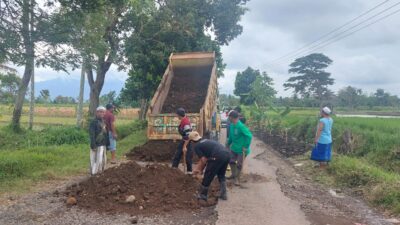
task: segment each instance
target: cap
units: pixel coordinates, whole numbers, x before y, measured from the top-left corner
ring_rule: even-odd
[[[228,117],[231,117],[235,119],[239,118],[239,113],[237,111],[233,110],[231,110],[228,115],[230,116]]]
[[[106,111],[106,108],[104,106],[100,106],[96,108],[96,111]]]
[[[328,115],[332,114],[330,113],[332,112],[330,108],[326,107],[325,106],[322,110],[322,112]]]
[[[107,111],[108,110],[114,108],[114,105],[110,103],[109,102],[106,106]]]
[[[183,108],[178,108],[176,112],[177,115],[184,117],[185,115],[185,109]]]
[[[198,132],[194,131],[193,131],[189,133],[189,140],[195,141],[199,141],[201,138],[201,137]]]

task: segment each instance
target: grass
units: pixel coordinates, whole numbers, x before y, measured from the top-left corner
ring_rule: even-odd
[[[76,105],[69,105],[47,104],[35,104],[35,116],[41,117],[45,117],[70,118],[73,120],[76,116]],[[135,108],[121,108],[117,114],[117,118],[121,119],[130,120],[138,118],[138,113],[139,109]],[[12,105],[8,105],[0,104],[0,115],[6,115],[11,116],[13,111]],[[29,105],[25,104],[22,109],[22,115],[26,117],[29,113]],[[86,114],[89,109],[86,105],[83,109]]]
[[[340,155],[336,158],[328,169],[328,174],[332,176],[338,185],[354,189],[358,189],[361,193],[369,202],[378,207],[385,209],[387,209],[393,213],[400,214],[400,177],[398,173],[390,172],[378,166],[370,164],[368,160],[361,158]]]
[[[311,168],[314,180],[330,185],[349,188],[354,190],[363,195],[368,202],[376,206],[384,209],[390,211],[395,214],[400,214],[400,124],[400,119],[392,118],[351,118],[333,117],[334,121],[333,130],[333,134],[334,154],[331,165],[326,172],[316,172]],[[301,109],[294,109],[288,116],[284,118],[284,123],[290,127],[290,134],[300,140],[310,142],[313,140],[318,119],[316,113],[319,110]],[[353,151],[345,155],[336,153],[343,141],[342,137],[345,130],[351,130],[353,137]]]
[[[75,144],[50,145],[26,146],[21,145],[19,149],[11,149],[4,147],[0,150],[0,193],[12,192],[17,193],[22,193],[28,191],[33,187],[40,182],[58,179],[87,172],[89,167],[89,150],[87,139]],[[121,157],[135,146],[143,144],[146,140],[146,136],[142,126],[138,126],[136,122],[125,126],[136,127],[131,129],[132,132],[124,138],[118,141],[117,156]],[[31,135],[36,131],[31,131],[20,134],[15,134],[14,140],[21,139],[25,136]],[[2,128],[0,135],[4,134],[4,132],[8,132],[7,128]],[[86,138],[86,133],[81,134]]]
[[[76,118],[72,117],[50,116],[35,116],[34,119],[34,125],[39,126],[39,125],[42,127],[48,125],[75,125],[76,123]],[[13,117],[10,115],[2,115],[0,118],[0,126],[3,125],[8,125]],[[118,118],[117,116],[116,124],[117,126],[127,124],[133,121],[133,119],[126,119]],[[27,125],[29,120],[29,116],[27,115],[22,115],[21,120],[22,125]]]

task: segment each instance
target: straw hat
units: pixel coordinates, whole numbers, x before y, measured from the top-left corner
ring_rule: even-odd
[[[190,132],[189,135],[189,140],[195,141],[199,141],[201,138],[201,137],[198,132],[194,131],[192,132]]]

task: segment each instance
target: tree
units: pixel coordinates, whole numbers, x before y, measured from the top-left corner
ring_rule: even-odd
[[[220,106],[225,107],[231,107],[238,106],[240,103],[240,99],[234,96],[235,95],[220,94],[219,97],[219,102]]]
[[[57,70],[66,70],[62,63],[53,60],[47,53],[43,34],[50,27],[44,25],[48,19],[53,10],[52,1],[22,0],[0,0],[0,62],[10,62],[19,66],[24,66],[24,72],[20,84],[15,102],[11,124],[14,130],[20,130],[20,121],[23,104],[27,90],[29,84],[33,78],[35,63],[38,65],[45,65],[54,66],[53,68]],[[41,48],[36,47],[40,42]]]
[[[113,103],[117,100],[116,99],[117,96],[115,91],[110,91],[109,93],[105,94],[100,97],[100,103],[103,105],[105,105],[109,103]]]
[[[48,89],[44,89],[40,91],[40,95],[37,97],[36,102],[39,103],[49,103],[51,102],[50,95],[50,91]]]
[[[19,78],[16,74],[12,73],[8,73],[6,74],[0,74],[0,101],[1,103],[5,103],[7,104],[15,102],[16,97],[18,92],[18,88],[21,82],[21,78]]]
[[[362,90],[351,86],[348,86],[344,88],[339,90],[338,95],[339,104],[343,106],[349,107],[349,108],[353,110],[354,109],[359,105],[361,104],[361,102]]]
[[[54,98],[53,103],[56,104],[76,104],[76,100],[72,97],[58,95],[58,96]]]
[[[374,105],[379,106],[398,106],[399,104],[399,98],[396,96],[391,95],[389,92],[385,92],[385,90],[380,88],[376,90],[376,91],[373,95],[374,101]]]
[[[150,0],[112,0],[96,1],[74,0],[60,0],[61,8],[56,15],[52,19],[56,25],[52,31],[53,34],[58,34],[53,39],[55,43],[63,43],[68,45],[76,51],[66,55],[66,58],[73,58],[72,63],[79,62],[84,65],[90,89],[90,94],[89,115],[94,116],[96,107],[99,105],[100,94],[104,84],[106,75],[112,65],[115,64],[121,69],[125,67],[125,63],[123,55],[124,46],[127,42],[126,37],[137,31],[136,25],[141,23],[138,18],[149,13]],[[55,45],[53,49],[57,49],[59,45]]]
[[[273,80],[271,77],[270,78],[266,72],[263,72],[259,75],[257,75],[256,79],[251,85],[250,95],[252,99],[256,102],[258,106],[263,106],[263,107],[271,105],[274,99],[277,92],[276,91],[273,87]]]
[[[244,6],[247,0],[221,0],[217,1],[197,0],[171,0],[169,1],[155,1],[154,9],[150,16],[141,16],[141,22],[137,28],[138,32],[133,32],[126,43],[126,56],[128,63],[132,67],[129,72],[129,76],[121,93],[121,99],[126,102],[139,102],[141,110],[140,118],[144,119],[147,109],[149,100],[156,89],[168,64],[168,56],[173,52],[208,51],[214,51],[216,54],[217,67],[218,76],[222,76],[225,66],[222,61],[222,55],[220,49],[220,45],[227,44],[242,32],[242,27],[237,23],[246,10]],[[213,33],[215,37],[213,40],[209,34]]]
[[[328,57],[320,53],[314,53],[307,56],[302,57],[297,59],[292,63],[290,65],[289,73],[298,74],[298,76],[294,76],[288,79],[286,83],[284,83],[285,90],[293,89],[295,94],[300,94],[303,98],[314,97],[318,100],[321,105],[326,96],[332,93],[327,87],[334,84],[334,80],[329,76],[332,75],[324,70],[333,62]]]
[[[247,69],[242,72],[238,72],[235,81],[235,86],[234,93],[235,95],[240,97],[240,103],[247,105],[250,105],[254,103],[254,98],[255,97],[250,94],[252,88],[252,84],[256,81],[257,77],[261,77],[261,74],[259,70],[254,70],[253,68],[249,67]]]

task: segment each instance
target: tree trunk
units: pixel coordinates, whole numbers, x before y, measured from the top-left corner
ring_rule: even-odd
[[[34,65],[33,60],[27,60],[24,71],[24,74],[19,87],[18,91],[13,112],[13,116],[11,125],[14,131],[16,131],[20,130],[20,119],[21,117],[23,104],[24,102],[27,89],[32,73]]]
[[[97,66],[99,68],[96,72],[96,79],[95,81],[93,75],[93,71],[91,68],[87,70],[88,81],[90,88],[90,96],[89,113],[89,117],[93,118],[95,117],[96,109],[99,105],[99,99],[101,91],[103,87],[106,73],[108,70],[111,64],[107,66],[104,65],[104,63]]]
[[[34,68],[32,70],[30,85],[30,102],[29,119],[29,129],[32,129],[33,127],[34,112],[35,100],[35,91]]]
[[[146,99],[141,99],[140,102],[139,120],[146,120],[146,116],[148,108],[148,100]]]
[[[20,130],[20,120],[22,112],[23,105],[25,98],[27,87],[30,81],[34,68],[34,41],[32,40],[33,22],[34,17],[33,14],[33,4],[28,0],[24,0],[23,3],[22,12],[23,14],[21,18],[22,26],[22,34],[25,51],[26,55],[25,56],[25,65],[24,74],[21,81],[18,91],[13,112],[13,115],[11,123],[12,128],[16,131]]]
[[[99,105],[99,96],[101,91],[100,91],[96,85],[92,85],[94,86],[90,87],[90,97],[89,112],[89,116],[93,118],[95,117],[96,109]]]
[[[84,92],[86,69],[84,64],[82,64],[81,74],[80,87],[78,102],[77,113],[77,127],[82,128],[83,122],[83,104]]]

